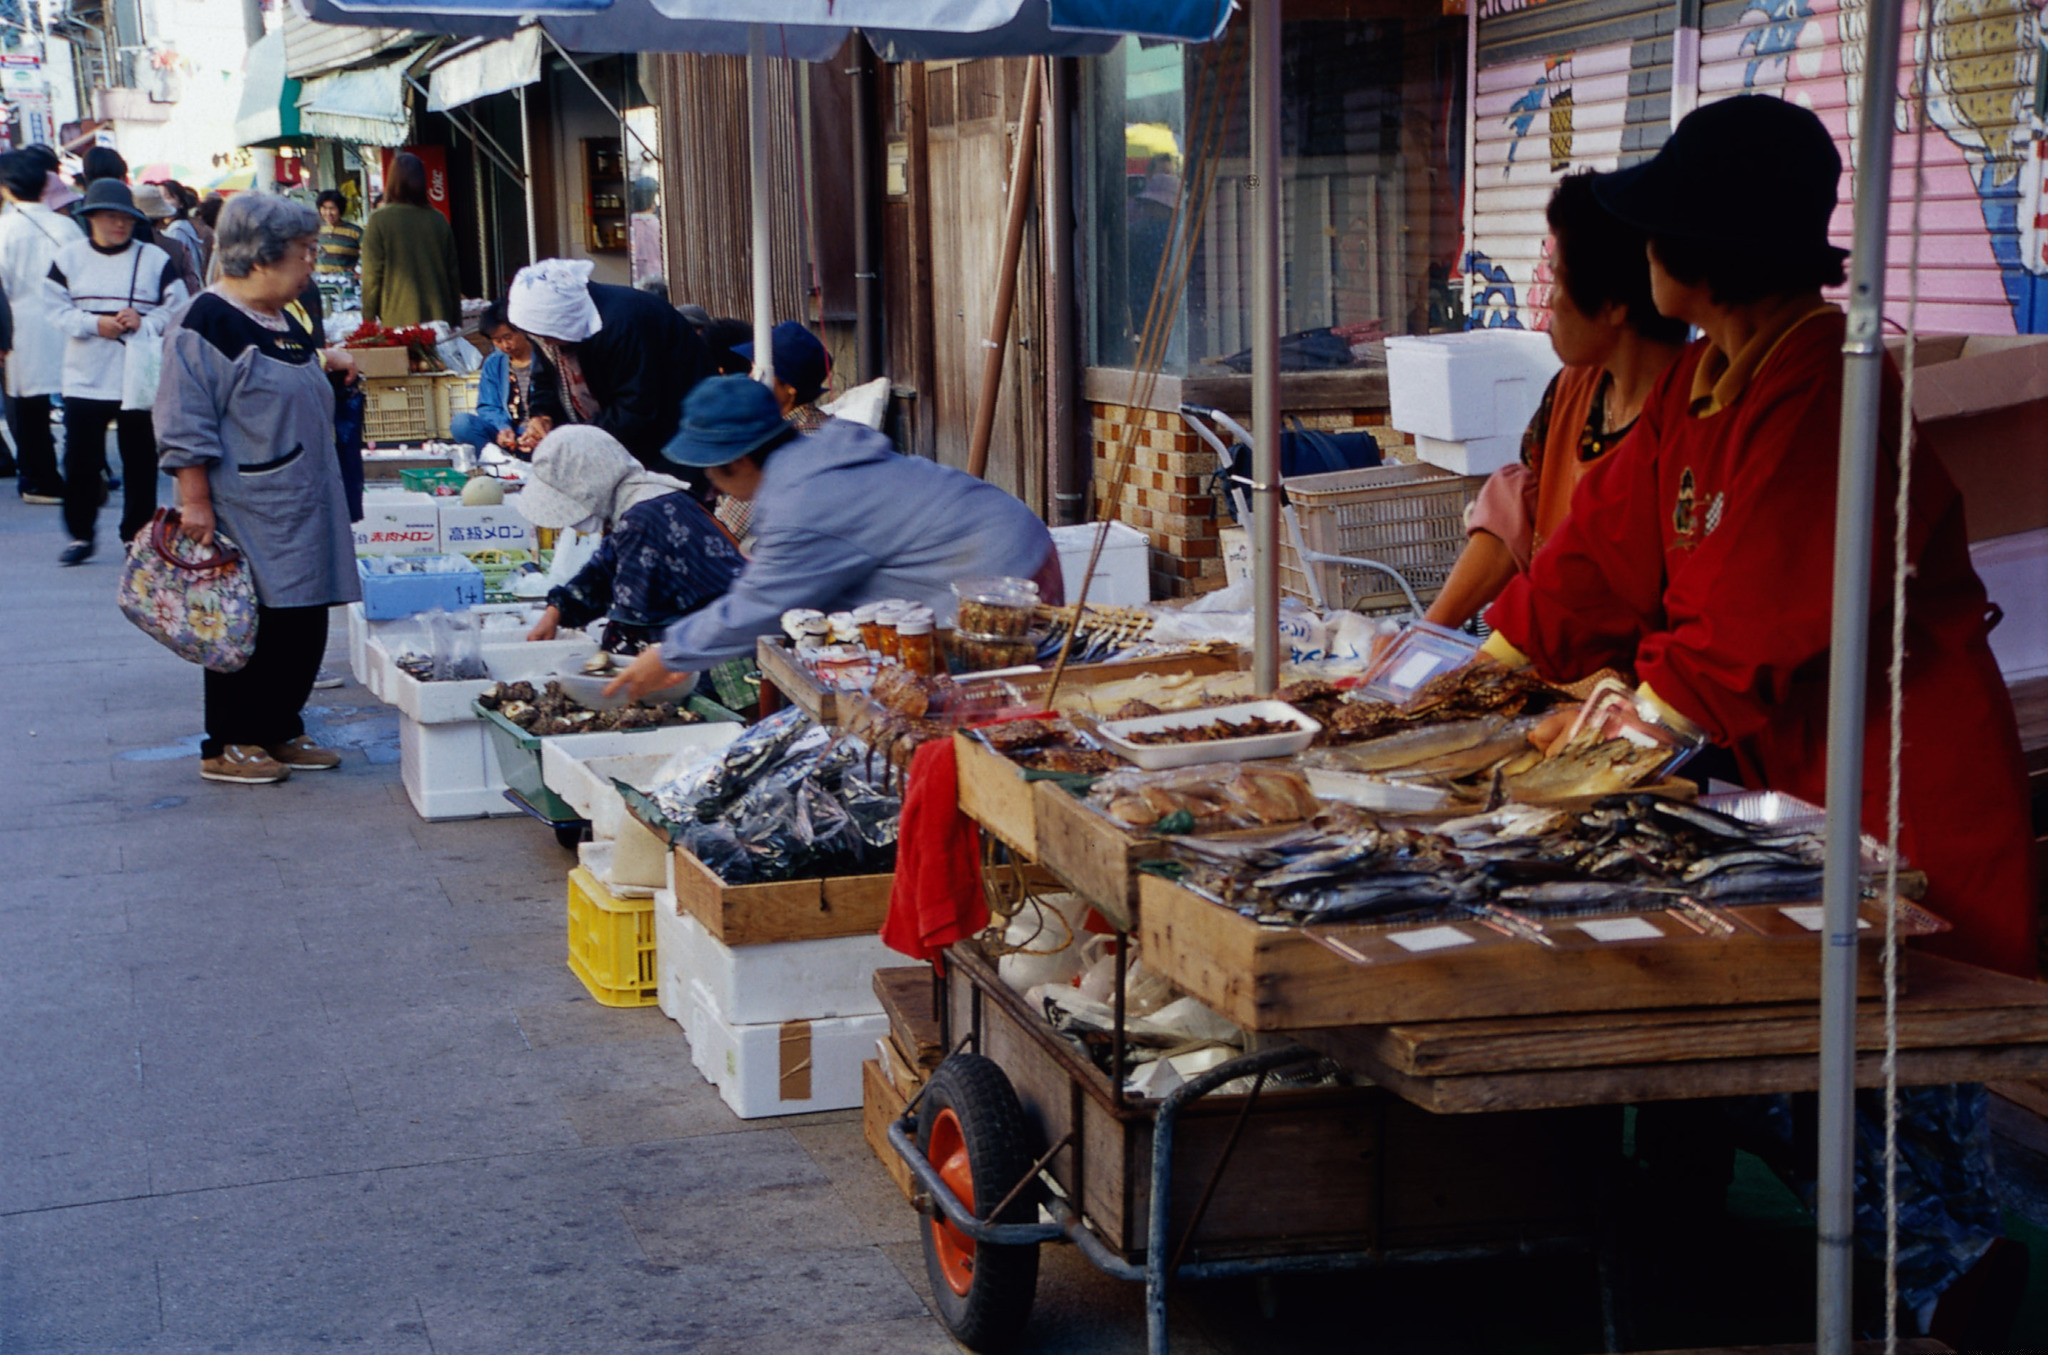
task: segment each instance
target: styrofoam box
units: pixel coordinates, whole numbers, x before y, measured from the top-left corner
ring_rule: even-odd
[[[688,935],[682,924],[685,917],[681,912],[672,885],[654,892],[654,919],[658,999],[659,1009],[679,1025],[688,1028],[691,977],[686,968],[690,945]]]
[[[443,553],[439,509],[433,496],[424,493],[399,490],[365,490],[362,520],[354,524],[355,554],[360,555],[435,555]]]
[[[1108,536],[1093,576],[1088,601],[1107,606],[1141,606],[1150,602],[1149,541],[1145,534],[1123,523],[1110,523]],[[1089,523],[1051,529],[1051,535],[1060,558],[1066,601],[1070,604],[1079,599],[1088,558],[1102,524]]]
[[[722,943],[690,914],[680,914],[674,933],[682,943],[679,953],[660,957],[661,966],[675,965],[691,982],[702,985],[726,1019],[738,1025],[866,1015],[882,1010],[872,985],[874,971],[895,964],[899,958],[876,935],[817,939],[732,947]],[[666,891],[672,911],[675,907],[673,892]]]
[[[1500,468],[1519,463],[1522,433],[1517,433],[1458,441],[1441,440],[1424,435],[1415,435],[1417,459],[1459,475],[1489,475]]]
[[[345,609],[347,628],[349,664],[352,677],[357,683],[367,688],[369,684],[366,648],[370,626],[361,603],[355,602],[346,605]]]
[[[480,719],[450,724],[423,724],[411,719],[400,719],[401,779],[416,811],[428,821],[514,815],[521,812],[503,797],[506,786],[493,742]]]
[[[391,693],[386,700],[411,719],[427,725],[478,720],[472,708],[475,699],[496,682],[530,681],[539,684],[563,662],[588,650],[589,642],[579,636],[574,639],[485,645],[481,647],[488,678],[458,681],[423,682],[397,666],[393,656],[388,674]]]
[[[1545,334],[1520,330],[1486,329],[1453,334],[1388,338],[1386,342],[1390,404],[1389,422],[1399,431],[1450,442],[1520,435],[1535,410],[1548,382],[1561,366]]]
[[[614,777],[636,787],[653,777],[670,758],[684,749],[699,750],[706,759],[735,740],[745,727],[722,721],[620,733],[598,733],[552,737],[541,740],[542,782],[582,817],[592,822],[594,834],[600,838],[617,837],[619,817],[624,813],[623,802],[611,782]]]
[[[450,552],[469,553],[491,549],[534,551],[538,549],[537,530],[517,509],[510,498],[501,505],[467,506],[456,500],[442,499],[438,501],[439,530],[444,547]]]
[[[396,670],[394,661],[387,648],[384,638],[372,633],[365,642],[365,685],[381,702],[391,703]]]
[[[693,982],[685,1029],[696,1067],[718,1090],[722,1099],[742,1119],[852,1108],[862,1104],[861,1064],[889,1028],[885,1014],[780,1023],[743,1024],[730,1021],[719,1009],[705,985]],[[794,1044],[789,1061],[802,1066],[809,1096],[799,1099],[782,1096],[783,1042]]]

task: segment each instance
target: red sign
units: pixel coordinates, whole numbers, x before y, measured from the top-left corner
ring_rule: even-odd
[[[410,146],[395,150],[386,149],[383,154],[383,173],[388,201],[393,159],[402,151],[416,156],[422,162],[426,174],[428,203],[452,223],[445,148],[437,146]]]

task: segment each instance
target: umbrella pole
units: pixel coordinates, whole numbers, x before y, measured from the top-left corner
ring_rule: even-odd
[[[772,331],[774,326],[773,271],[770,212],[768,65],[766,27],[756,24],[750,26],[747,62],[748,124],[751,200],[751,253],[755,376],[773,390],[775,378],[772,350]]]
[[[1853,194],[1855,216],[1844,367],[1834,556],[1827,764],[1827,808],[1821,1008],[1817,1210],[1817,1355],[1848,1355],[1853,1333],[1855,1018],[1862,790],[1875,487],[1884,359],[1882,333],[1894,113],[1902,0],[1876,0],[1865,8],[1867,24]]]
[[[1280,326],[1280,146],[1281,0],[1249,0],[1252,235],[1253,472],[1252,513],[1254,604],[1254,679],[1256,691],[1269,696],[1278,685],[1279,657],[1278,545],[1280,457],[1279,330]]]

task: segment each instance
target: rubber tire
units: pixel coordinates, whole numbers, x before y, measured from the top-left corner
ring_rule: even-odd
[[[553,829],[559,845],[571,852],[577,852],[585,839],[586,825],[579,823],[572,826],[558,826]]]
[[[934,1073],[920,1105],[917,1147],[928,1154],[933,1123],[941,1110],[951,1109],[959,1122],[974,1187],[976,1217],[985,1218],[1035,1162],[1022,1109],[1009,1080],[996,1063],[981,1055],[958,1053],[947,1058]],[[972,1350],[993,1355],[1013,1348],[1021,1338],[1034,1299],[1039,1259],[1037,1246],[975,1246],[973,1275],[967,1295],[957,1295],[946,1279],[937,1251],[936,1223],[928,1218],[920,1229],[926,1265],[939,1315],[956,1339]],[[1035,1182],[1012,1202],[999,1222],[1026,1223],[1035,1221],[1041,1187]]]

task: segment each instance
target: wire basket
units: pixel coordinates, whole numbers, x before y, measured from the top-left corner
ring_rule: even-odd
[[[1371,559],[1401,572],[1425,605],[1441,590],[1467,541],[1464,514],[1486,480],[1484,476],[1462,477],[1428,464],[1390,464],[1377,467],[1296,477],[1284,482],[1288,501],[1309,553]],[[1365,567],[1310,561],[1324,604],[1371,614],[1408,610],[1408,599],[1387,575]],[[1285,595],[1312,601],[1308,578],[1291,533],[1283,529],[1279,543],[1280,586]]]

